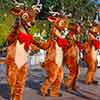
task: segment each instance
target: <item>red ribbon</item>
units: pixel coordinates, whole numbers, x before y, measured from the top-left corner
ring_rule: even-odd
[[[68,44],[67,40],[64,38],[62,38],[58,37],[56,41],[57,41],[57,43],[61,48],[62,46],[62,48],[65,53],[68,45]]]
[[[21,43],[25,43],[24,47],[25,49],[29,49],[30,44],[31,44],[33,39],[31,34],[26,34],[22,32],[19,32],[18,35],[18,39]]]
[[[71,39],[74,39],[74,34],[71,30],[69,33]]]
[[[82,45],[81,45],[80,41],[76,41],[77,45],[79,48],[80,51],[82,49]]]
[[[94,45],[96,49],[100,49],[100,41],[95,39],[94,41],[93,39],[93,45]]]

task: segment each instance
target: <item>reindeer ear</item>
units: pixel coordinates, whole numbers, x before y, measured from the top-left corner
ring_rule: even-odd
[[[67,20],[67,16],[63,16],[61,17],[65,20]]]
[[[48,19],[48,21],[53,22],[54,22],[58,19],[57,18],[53,16],[49,16]]]
[[[11,11],[12,14],[18,16],[19,16],[23,13],[23,9],[16,7],[17,8],[12,8]]]

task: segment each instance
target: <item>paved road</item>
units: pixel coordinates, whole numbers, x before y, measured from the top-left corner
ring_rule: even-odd
[[[78,81],[77,80],[77,85],[78,85],[81,87],[75,91],[69,90],[65,92],[63,85],[63,81],[62,84],[60,91],[63,95],[64,96],[58,97],[52,97],[46,96],[48,97],[42,97],[39,93],[39,89],[45,76],[45,74],[43,70],[37,65],[38,66],[33,66],[29,68],[27,78],[25,89],[23,97],[23,100],[74,100],[72,99],[81,100],[100,100],[100,69],[99,67],[96,74],[96,78],[99,82],[99,85],[89,85],[89,86],[84,84],[83,81],[85,78],[85,76],[87,68],[83,68],[82,66],[81,70],[81,74]],[[6,79],[5,71],[5,67],[4,65],[0,65],[0,100],[9,100],[8,97],[8,89]]]

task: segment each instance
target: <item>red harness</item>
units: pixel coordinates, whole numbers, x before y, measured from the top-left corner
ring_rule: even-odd
[[[62,38],[58,37],[57,40],[56,40],[59,46],[62,47],[63,51],[66,52],[68,44],[67,40],[64,38]]]
[[[73,39],[74,39],[74,34],[71,30],[69,33],[70,38]]]
[[[94,41],[93,39],[93,44],[95,47],[95,49],[100,49],[100,41],[96,39]]]
[[[81,45],[80,41],[76,41],[77,45],[80,51],[82,49],[82,45]]]
[[[25,43],[24,47],[25,49],[29,49],[30,44],[32,43],[33,39],[31,34],[26,34],[22,32],[19,32],[18,35],[18,39],[20,42],[21,43]]]

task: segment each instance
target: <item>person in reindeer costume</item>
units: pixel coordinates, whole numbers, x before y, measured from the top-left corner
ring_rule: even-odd
[[[63,61],[65,65],[66,63],[66,68],[68,68],[69,72],[69,74],[67,78],[67,79],[64,80],[64,84],[66,89],[70,88],[72,89],[76,89],[76,81],[79,75],[80,70],[79,69],[78,65],[79,55],[79,49],[81,49],[81,45],[79,39],[79,37],[77,40],[75,36],[78,35],[76,36],[81,37],[81,34],[80,34],[82,30],[81,24],[79,23],[80,24],[73,23],[71,23],[65,27],[67,28],[65,29],[69,29],[69,33],[68,30],[65,31],[64,34],[64,38],[61,34],[61,36],[57,36],[59,37],[56,39],[60,47],[62,48],[63,52]],[[52,27],[52,33],[57,33],[55,34],[59,33],[59,30],[63,27],[61,27],[57,29],[57,27],[59,27],[60,23],[62,26],[64,25],[63,21],[58,21],[53,22],[57,24],[53,24],[56,26],[54,27]],[[64,11],[62,9],[61,13],[55,12],[52,10],[53,7],[50,8],[52,14],[53,12],[55,16],[55,14],[61,15],[62,19],[65,15],[66,16]],[[65,22],[66,24],[66,21]]]
[[[44,61],[41,65],[46,71],[48,76],[44,82],[43,81],[43,85],[42,85],[40,90],[42,95],[45,96],[48,94],[48,90],[50,87],[50,96],[59,96],[59,91],[61,84],[61,83],[63,79],[63,75],[64,73],[62,64],[63,62],[63,51],[61,45],[60,38],[60,34],[62,33],[58,33],[64,31],[66,27],[66,18],[62,18],[50,16],[48,18],[48,22],[49,21],[53,23],[53,26],[52,26],[49,38],[48,37],[47,41],[43,42],[45,41],[42,41],[38,43],[36,43],[39,48],[46,50],[46,56]],[[62,40],[65,45],[67,44],[66,40]]]
[[[11,13],[16,16],[17,16],[16,22],[14,28],[13,26],[13,30],[10,33],[7,38],[8,44],[7,50],[6,63],[5,61],[7,68],[6,66],[7,72],[7,77],[8,85],[10,89],[10,100],[22,100],[22,97],[24,89],[25,83],[27,72],[27,67],[28,67],[27,62],[27,60],[28,62],[27,57],[30,51],[39,50],[39,48],[37,48],[34,44],[33,38],[31,34],[27,34],[28,32],[28,27],[29,27],[33,24],[35,23],[35,19],[38,13],[39,13],[38,8],[37,9],[32,6],[32,8],[26,8],[16,7],[11,9]]]
[[[66,38],[68,42],[67,50],[64,52],[64,64],[65,62],[67,69],[68,67],[69,73],[67,79],[64,80],[64,84],[66,89],[70,89],[68,88],[73,89],[75,90],[76,88],[76,81],[79,75],[80,71],[78,64],[79,56],[79,49],[81,49],[81,45],[79,39],[79,37],[77,40],[76,35],[80,37],[81,29],[81,27],[75,23],[69,23],[68,27],[69,31],[69,32],[66,37]]]
[[[98,64],[97,59],[97,50],[100,49],[100,25],[95,23],[91,23],[88,30],[87,35],[87,40],[82,44],[83,52],[83,59],[87,64],[88,69],[87,72],[86,76],[85,83],[89,85],[90,84],[99,84],[97,83],[99,82],[94,79],[95,78],[95,74],[97,69],[97,62]]]

